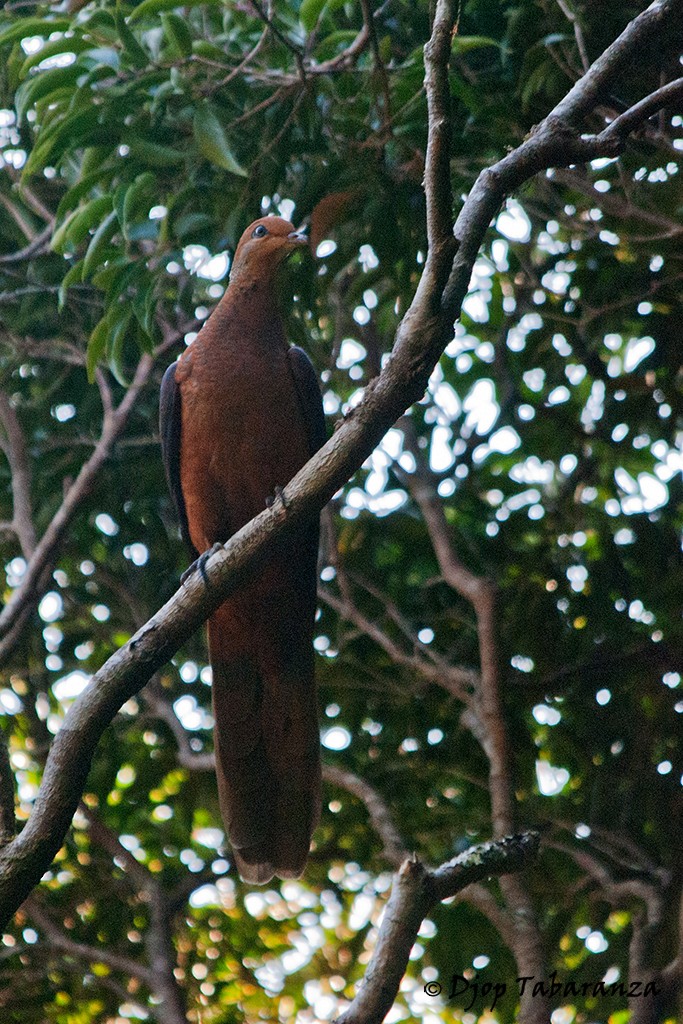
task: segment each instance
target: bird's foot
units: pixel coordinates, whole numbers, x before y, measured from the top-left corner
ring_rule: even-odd
[[[283,488],[279,485],[275,485],[274,492],[274,496],[270,496],[266,498],[266,508],[272,508],[277,500],[279,499],[285,511],[288,507],[288,503]]]
[[[206,564],[210,557],[223,547],[222,542],[215,542],[212,546],[200,555],[182,574],[180,578],[181,585],[184,585],[191,576],[198,570],[204,583],[208,587],[209,583],[206,571]]]

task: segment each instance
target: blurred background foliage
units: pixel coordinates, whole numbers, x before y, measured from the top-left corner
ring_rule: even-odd
[[[317,648],[324,760],[367,781],[385,801],[408,848],[434,864],[491,835],[487,747],[466,717],[452,673],[476,679],[479,641],[472,607],[444,581],[416,497],[420,485],[435,488],[458,556],[471,572],[497,582],[503,708],[520,827],[543,826],[546,846],[530,880],[549,969],[577,982],[633,978],[634,935],[644,936],[646,965],[654,973],[675,962],[680,939],[683,694],[681,690],[681,181],[682,117],[666,110],[633,139],[622,157],[541,175],[506,205],[486,236],[462,315],[423,401],[401,420],[325,514]],[[115,443],[81,496],[67,535],[55,548],[23,626],[3,648],[0,710],[16,778],[20,819],[29,815],[49,742],[90,674],[174,591],[186,562],[163,478],[156,425],[160,376],[223,294],[236,241],[250,220],[270,211],[310,225],[315,254],[290,265],[283,291],[289,338],[307,348],[320,374],[330,430],[378,371],[419,278],[426,247],[422,179],[427,126],[422,49],[430,27],[424,0],[307,0],[211,2],[73,0],[60,6],[9,0],[0,13],[0,242],[1,544],[5,600],[20,583],[33,547],[16,520],[17,424],[31,471],[30,504],[35,535],[42,536],[84,465],[102,445],[103,412],[122,401],[144,353],[154,355]],[[333,1020],[364,973],[392,868],[362,800],[331,782],[306,879],[252,892],[240,883],[224,850],[213,775],[203,769],[212,744],[205,637],[197,635],[137,699],[128,702],[100,746],[80,812],[55,864],[2,939],[0,969],[2,1019],[25,1024],[188,1020],[206,1023]],[[464,0],[450,68],[455,124],[451,171],[457,207],[481,170],[519,142],[645,3]],[[511,985],[493,1020],[514,1020],[515,960],[492,915],[465,899],[437,909],[423,927],[391,1020],[476,1022],[486,1003],[446,997],[452,973]],[[557,1001],[553,1022],[626,1020],[627,1001],[576,996]],[[675,75],[678,59],[661,56],[654,71],[637,68],[590,127]],[[444,985],[440,1000],[424,994],[426,982]]]

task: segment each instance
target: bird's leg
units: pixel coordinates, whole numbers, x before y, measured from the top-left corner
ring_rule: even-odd
[[[278,484],[276,484],[274,490],[274,496],[267,497],[265,503],[267,508],[271,508],[275,503],[275,501],[279,499],[285,511],[288,507],[288,503],[283,488]]]
[[[181,585],[184,585],[188,579],[195,571],[199,571],[204,583],[207,588],[209,583],[206,573],[206,563],[210,557],[223,547],[222,542],[215,542],[212,546],[201,554],[182,574],[180,578]]]

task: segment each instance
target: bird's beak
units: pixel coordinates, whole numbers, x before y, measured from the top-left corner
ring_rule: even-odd
[[[309,244],[303,228],[302,228],[288,234],[287,238],[294,246],[307,245]]]

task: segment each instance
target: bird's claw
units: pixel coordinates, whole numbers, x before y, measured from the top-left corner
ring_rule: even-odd
[[[209,582],[206,572],[206,564],[210,557],[223,547],[222,542],[215,542],[212,546],[201,554],[182,574],[180,578],[181,585],[184,585],[191,576],[198,570],[206,587],[208,588]]]
[[[285,511],[288,507],[288,503],[283,488],[279,485],[275,485],[274,492],[274,496],[270,496],[266,498],[266,508],[273,508],[275,501],[279,499]]]

